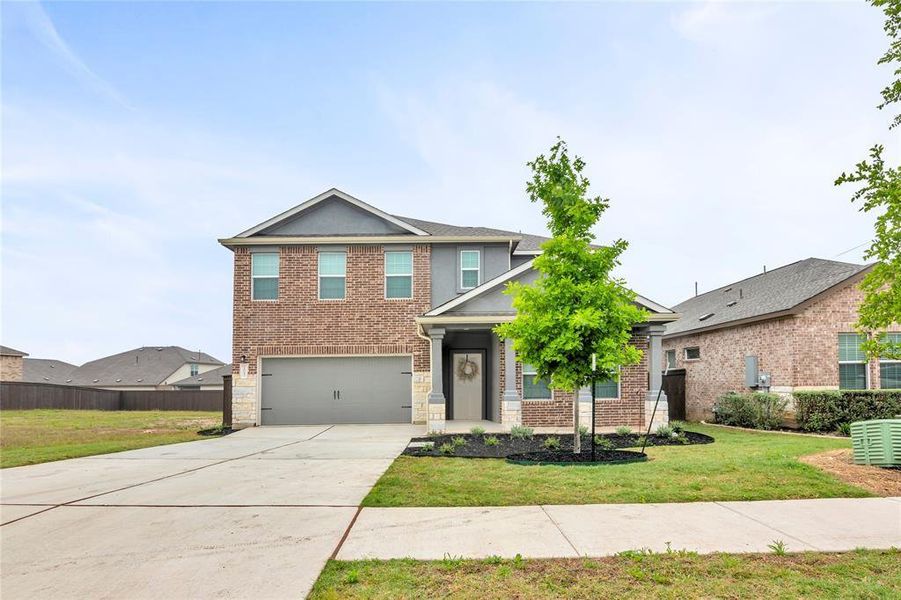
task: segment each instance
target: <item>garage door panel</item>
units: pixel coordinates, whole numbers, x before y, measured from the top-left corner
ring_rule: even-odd
[[[409,423],[411,419],[411,357],[338,357],[282,358],[262,359],[262,424],[390,423]]]

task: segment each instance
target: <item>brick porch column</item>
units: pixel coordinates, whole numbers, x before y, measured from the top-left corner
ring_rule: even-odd
[[[445,328],[432,328],[428,334],[431,340],[431,390],[428,396],[427,417],[427,431],[432,432],[444,432],[446,427],[446,401],[443,392],[443,354],[442,350]]]

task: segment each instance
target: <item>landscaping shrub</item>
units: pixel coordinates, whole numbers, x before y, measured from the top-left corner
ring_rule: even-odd
[[[510,432],[511,436],[516,439],[523,439],[532,438],[534,433],[532,428],[523,426],[512,426]]]
[[[545,439],[543,443],[543,447],[548,450],[557,450],[561,447],[560,437],[550,436]]]
[[[439,448],[439,452],[443,454],[452,454],[456,451],[456,446],[451,443],[447,442],[442,444]]]
[[[892,418],[901,413],[901,390],[825,390],[821,391],[801,391],[793,393],[796,406],[796,417],[800,428],[806,431],[829,432],[841,430],[841,425],[863,420]]]
[[[656,435],[663,437],[672,437],[674,430],[671,426],[662,424],[657,427],[655,431]]]
[[[743,393],[730,392],[718,398],[713,408],[715,422],[721,424],[751,428],[764,429],[775,429],[782,424],[788,400],[776,394],[759,392]]]
[[[624,436],[632,434],[632,430],[630,427],[626,426],[620,426],[615,428],[615,433],[618,435]]]
[[[456,447],[461,447],[466,445],[467,441],[463,436],[457,436],[452,438],[451,443]]]
[[[601,436],[602,435],[596,435],[594,439],[595,444],[596,448],[603,450],[613,450],[615,447],[614,443],[610,440]]]
[[[499,443],[499,438],[496,436],[488,436],[483,439],[485,445],[488,446],[497,446]]]
[[[477,436],[482,435],[485,433],[485,429],[483,427],[479,426],[475,426],[470,429],[470,433],[473,435]]]

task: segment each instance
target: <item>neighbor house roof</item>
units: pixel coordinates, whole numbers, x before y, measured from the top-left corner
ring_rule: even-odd
[[[682,315],[680,319],[666,325],[666,337],[729,326],[749,321],[783,316],[800,310],[806,302],[867,271],[871,265],[861,265],[814,258],[808,258],[721,287],[689,299],[672,308]]]
[[[22,381],[36,383],[47,383],[64,384],[69,383],[72,372],[79,367],[76,365],[52,359],[25,358],[23,361],[23,372]]]
[[[192,376],[170,383],[178,387],[223,384],[222,376],[232,374],[232,364],[225,364],[218,368],[200,373],[196,376]]]
[[[19,356],[21,357],[28,356],[28,353],[5,346],[0,345],[0,356]]]
[[[145,346],[86,363],[72,372],[70,384],[76,385],[100,387],[107,386],[151,386],[161,384],[179,368],[187,363],[223,365],[221,361],[207,354],[189,350],[176,346]]]

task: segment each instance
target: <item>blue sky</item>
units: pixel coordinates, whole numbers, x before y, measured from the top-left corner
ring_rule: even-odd
[[[702,291],[809,255],[857,262],[869,237],[873,218],[858,212],[831,182],[879,141],[897,161],[899,141],[886,130],[889,117],[874,108],[890,73],[874,64],[886,45],[880,12],[862,3],[349,4],[229,3],[84,3],[2,4],[2,342],[34,355],[79,362],[140,345],[174,344],[200,349],[228,361],[231,341],[231,254],[215,242],[334,186],[395,214],[465,225],[482,225],[539,233],[546,231],[539,210],[524,197],[528,161],[562,135],[586,161],[595,192],[611,198],[612,206],[596,230],[599,241],[626,238],[631,244],[620,273],[636,291],[669,305],[691,296],[696,279]]]

